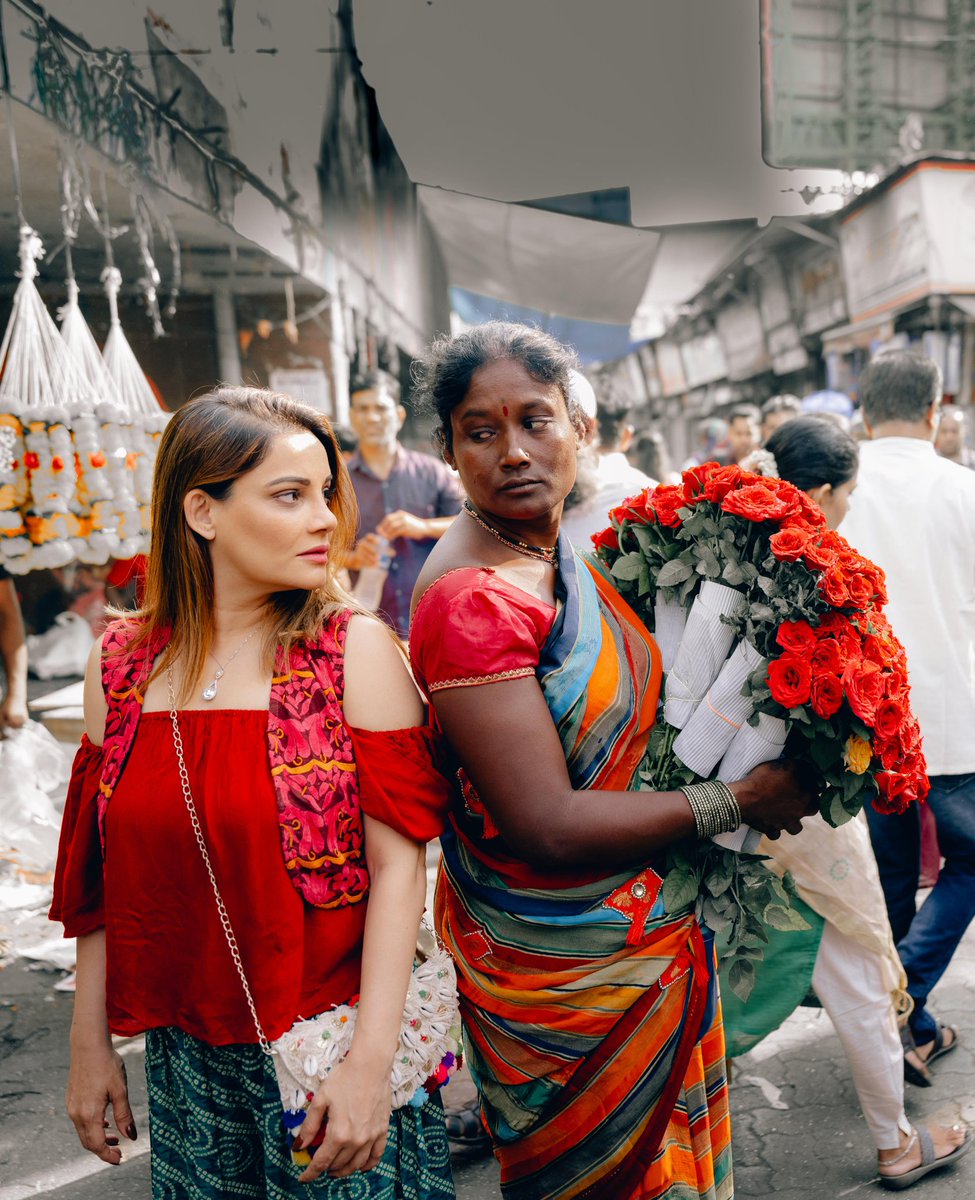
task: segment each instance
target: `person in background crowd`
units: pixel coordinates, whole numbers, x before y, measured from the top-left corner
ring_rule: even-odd
[[[814,414],[833,421],[845,432],[849,431],[850,423],[854,413],[854,405],[849,396],[845,393],[831,389],[825,389],[807,395],[801,402],[801,411],[805,414]]]
[[[336,425],[332,428],[344,460],[348,462],[358,449],[359,445],[359,439],[351,428],[343,425]]]
[[[722,418],[713,416],[701,420],[697,425],[695,431],[695,447],[683,464],[682,470],[707,462],[716,461],[726,466],[731,460],[727,449],[728,425]]]
[[[455,956],[470,1063],[501,1166],[501,1194],[506,1197],[598,1196],[725,1200],[733,1193],[724,1049],[710,938],[694,918],[694,900],[664,912],[648,870],[666,845],[699,835],[691,804],[683,794],[629,791],[654,723],[661,678],[659,652],[645,628],[602,574],[577,556],[559,528],[564,499],[572,487],[584,426],[568,385],[575,355],[548,335],[526,326],[493,322],[436,342],[418,364],[420,392],[436,415],[445,460],[455,466],[468,493],[464,511],[428,560],[417,583],[410,649],[414,670],[452,747],[455,793],[438,882],[436,913],[440,934]],[[764,831],[795,830],[816,802],[788,765],[763,766],[733,787]]]
[[[914,1004],[909,1026],[914,1039],[904,1052],[907,1080],[930,1087],[930,1064],[957,1046],[958,1031],[937,1021],[928,1008],[928,996],[944,972],[975,913],[975,533],[975,473],[936,455],[933,445],[943,384],[938,366],[930,360],[903,350],[880,355],[866,370],[859,385],[862,409],[870,441],[861,445],[859,484],[855,503],[840,530],[850,543],[886,571],[890,623],[907,651],[913,705],[920,724],[931,784],[928,806],[934,814],[944,865],[937,882],[918,911],[915,900],[920,866],[921,825],[918,805],[910,805],[901,816],[866,810],[891,924]]]
[[[24,624],[19,602],[13,579],[0,566],[0,653],[5,675],[5,688],[0,706],[0,738],[6,729],[20,728],[28,720],[27,699],[27,654]]]
[[[359,508],[358,542],[342,564],[352,572],[379,565],[386,557],[391,558],[378,609],[402,638],[408,635],[410,601],[415,582],[428,555],[460,510],[463,493],[453,474],[433,456],[404,448],[397,439],[407,413],[399,402],[399,385],[390,375],[376,370],[362,377],[352,385],[350,400],[350,423],[359,441],[358,450],[349,458],[348,465]]]
[[[790,394],[781,394],[770,397],[761,407],[761,440],[764,445],[774,432],[783,424],[794,417],[798,416],[801,410],[801,402],[797,396]]]
[[[648,430],[641,432],[636,436],[627,453],[631,465],[653,480],[664,483],[674,483],[679,478],[673,470],[665,439],[659,430]]]
[[[66,1102],[83,1147],[108,1164],[120,1162],[119,1137],[137,1138],[123,1064],[110,1035],[145,1034],[154,1200],[244,1197],[445,1200],[454,1196],[441,1105],[436,1097],[391,1111],[391,1076],[425,894],[425,842],[441,830],[449,791],[434,765],[432,736],[400,647],[382,621],[360,611],[336,583],[334,557],[354,536],[355,502],[349,477],[325,417],[289,397],[255,388],[229,387],[191,401],[174,414],[161,439],[153,487],[151,544],[143,607],[114,622],[90,656],[85,684],[85,737],[75,759],[61,834],[51,914],[77,940],[78,965]],[[360,996],[352,1047],[313,1096],[296,1142],[312,1156],[304,1170],[291,1162],[276,1071],[257,1035],[273,1041],[297,1021]],[[253,1001],[235,969],[215,888],[220,887]]]
[[[940,420],[935,440],[935,451],[942,457],[969,469],[975,469],[975,453],[967,444],[967,416],[964,410],[954,405],[947,405],[942,408]]]
[[[791,873],[805,907],[808,931],[780,933],[771,928],[763,961],[755,964],[755,986],[746,1004],[727,986],[721,986],[729,1054],[742,1054],[779,1026],[805,997],[810,983],[836,1029],[847,1057],[862,1110],[877,1149],[879,1174],[885,1186],[902,1189],[963,1156],[971,1144],[962,1127],[912,1126],[905,1115],[903,1054],[896,1016],[907,1008],[906,978],[895,949],[866,822],[858,818],[833,829],[817,814],[805,821],[801,833],[763,841],[759,848],[777,874]],[[794,417],[776,430],[764,448],[743,461],[741,467],[792,482],[819,505],[834,530],[846,515],[857,483],[858,451],[856,443],[834,423],[817,414]]]
[[[748,405],[733,410],[728,419],[728,434],[727,438],[731,462],[738,463],[760,445],[760,413],[754,406]]]
[[[581,503],[571,506],[567,505],[562,527],[572,544],[581,550],[592,550],[591,536],[607,526],[609,509],[658,482],[631,465],[626,454],[632,443],[633,431],[628,408],[614,397],[597,398],[596,422],[595,465],[592,493]]]

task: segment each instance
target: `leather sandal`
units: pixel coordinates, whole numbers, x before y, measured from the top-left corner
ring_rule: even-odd
[[[879,1177],[883,1186],[890,1190],[905,1190],[932,1172],[955,1163],[968,1152],[972,1144],[972,1131],[967,1129],[964,1141],[948,1154],[941,1157],[936,1156],[933,1140],[929,1131],[923,1126],[915,1126],[903,1152],[893,1159],[888,1160],[882,1166],[889,1167],[903,1160],[913,1147],[917,1140],[920,1144],[922,1161],[920,1165],[904,1173],[891,1175],[879,1171]]]
[[[932,1051],[921,1059],[927,1067],[939,1058],[950,1053],[957,1047],[959,1038],[958,1031],[954,1026],[948,1026],[939,1024],[937,1028]],[[951,1032],[952,1038],[950,1042],[945,1042],[945,1032]],[[930,1043],[921,1043],[923,1047]]]
[[[905,1082],[921,1087],[928,1088],[932,1086],[932,1079],[924,1064],[919,1066],[909,1060],[907,1056],[910,1052],[917,1055],[917,1048],[909,1025],[903,1025],[900,1030],[900,1037],[904,1053],[904,1076]],[[920,1055],[917,1059],[920,1063]]]

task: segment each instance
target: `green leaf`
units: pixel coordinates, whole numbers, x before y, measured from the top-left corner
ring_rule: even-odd
[[[796,909],[779,904],[771,904],[766,907],[764,914],[764,919],[769,926],[780,931],[798,931],[810,929],[809,925]]]
[[[731,885],[733,877],[731,870],[726,867],[718,867],[705,878],[705,885],[707,889],[712,896],[720,896],[727,891]]]
[[[735,561],[728,561],[721,574],[721,578],[731,586],[739,586],[746,582],[747,576],[741,565]]]
[[[728,976],[730,987],[743,1002],[747,1002],[755,983],[755,970],[753,965],[750,961],[736,957],[732,960]]]
[[[779,585],[775,579],[771,577],[758,575],[756,582],[759,588],[767,596],[772,597],[778,595],[780,591]]]
[[[663,566],[657,576],[657,587],[673,587],[686,581],[694,574],[693,568],[687,563],[680,559],[675,559]]]
[[[702,908],[702,917],[705,924],[714,932],[718,934],[727,933],[731,928],[733,922],[728,915],[720,911],[711,897],[705,897]]]
[[[644,564],[644,560],[641,554],[633,552],[621,557],[613,565],[611,571],[614,578],[624,581],[632,581],[638,579]]]
[[[699,889],[698,877],[694,872],[687,870],[672,870],[665,876],[662,887],[662,891],[665,907],[668,913],[672,914],[688,907],[696,899]]]

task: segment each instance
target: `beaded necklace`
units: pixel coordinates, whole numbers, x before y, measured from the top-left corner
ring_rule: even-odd
[[[469,501],[465,500],[463,508],[474,521],[508,548],[526,556],[557,566],[558,560],[558,549],[557,545],[550,547],[535,546],[504,534],[482,518]]]

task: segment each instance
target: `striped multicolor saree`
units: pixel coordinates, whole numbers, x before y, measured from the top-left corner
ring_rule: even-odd
[[[444,865],[438,886],[437,916],[441,934],[456,956],[470,1062],[501,1165],[504,1200],[637,1200],[730,1200],[733,1195],[723,1038],[713,978],[713,952],[689,909],[668,914],[659,895],[660,879],[651,868],[612,875],[543,872],[509,857],[500,838],[488,836],[478,805],[457,806],[443,841]],[[560,547],[559,612],[541,655],[537,674],[560,735],[574,786],[594,792],[629,788],[654,721],[661,679],[659,653],[644,627],[596,568],[575,557],[564,536]]]

